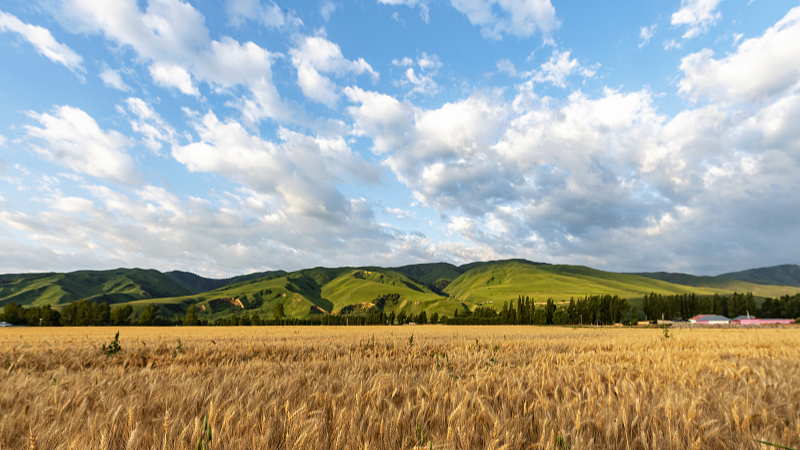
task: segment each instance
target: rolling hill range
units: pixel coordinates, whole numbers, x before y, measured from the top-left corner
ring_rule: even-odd
[[[723,274],[718,277],[720,277],[744,281],[756,284],[789,286],[800,287],[800,266],[796,265],[782,265],[773,267],[753,269],[737,272]]]
[[[256,273],[222,280],[211,279],[185,272],[160,272],[155,270],[125,269],[63,273],[0,275],[0,306],[13,302],[27,306],[52,305],[59,308],[77,299],[108,303],[114,306],[131,305],[137,315],[150,304],[156,304],[162,317],[182,316],[193,304],[208,318],[257,313],[265,318],[271,317],[276,305],[281,304],[287,316],[302,318],[324,314],[356,314],[371,311],[418,313],[423,311],[451,316],[454,311],[484,306],[500,309],[505,301],[515,301],[521,294],[541,303],[550,298],[561,302],[574,297],[605,294],[618,295],[638,305],[642,296],[653,292],[665,295],[692,293],[699,295],[728,295],[734,292],[752,292],[759,297],[800,293],[800,287],[791,285],[769,285],[725,277],[699,277],[685,274],[655,273],[629,274],[607,272],[581,266],[553,265],[520,260],[507,260],[472,263],[460,266],[444,263],[419,264],[393,268],[370,267],[314,268],[289,273],[282,271]],[[764,280],[779,276],[791,283],[792,266],[778,266],[774,275],[763,269],[738,273]]]
[[[774,281],[774,277],[768,275],[765,269],[755,269],[762,270],[762,274],[760,278],[765,283],[757,283],[729,277],[730,274],[721,275],[713,277],[709,276],[697,276],[679,273],[656,272],[654,273],[637,273],[636,275],[679,285],[698,288],[712,289],[721,293],[724,291],[731,292],[752,292],[755,296],[764,297],[778,297],[792,292],[800,286],[800,284],[788,284],[781,285],[777,283],[767,284],[766,281]],[[738,272],[745,275],[752,271]]]

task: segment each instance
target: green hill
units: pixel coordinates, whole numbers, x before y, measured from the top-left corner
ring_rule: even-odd
[[[472,263],[458,267],[447,263],[420,264],[393,268],[370,267],[314,268],[288,273],[281,271],[255,273],[222,280],[216,280],[178,271],[163,273],[154,270],[120,269],[105,271],[81,271],[66,273],[0,275],[0,307],[12,301],[27,306],[53,305],[58,308],[80,298],[95,302],[106,302],[115,306],[132,305],[136,317],[150,304],[156,304],[162,317],[182,317],[190,306],[197,305],[203,317],[210,319],[238,314],[258,314],[263,318],[271,318],[276,305],[281,304],[287,316],[301,318],[325,314],[360,314],[372,311],[418,313],[423,311],[451,316],[455,310],[473,309],[478,306],[501,308],[504,302],[515,301],[521,294],[542,303],[551,297],[559,302],[587,295],[618,295],[638,305],[642,296],[653,292],[665,295],[692,293],[700,295],[729,295],[734,292],[751,292],[760,297],[800,293],[799,287],[766,285],[724,277],[697,277],[692,275],[663,273],[625,274],[606,272],[581,266],[552,265],[519,260]],[[792,266],[779,273],[789,277]]]
[[[67,273],[23,274],[0,275],[0,307],[12,301],[22,305],[40,306],[45,305],[62,305],[80,299],[113,304],[143,299],[171,297],[189,294],[188,290],[173,278],[155,270],[131,269],[118,269],[103,271],[79,271]]]
[[[679,273],[656,272],[654,273],[639,273],[635,275],[685,286],[713,289],[721,294],[724,292],[751,292],[758,297],[778,297],[784,295],[797,293],[800,289],[793,287],[795,285],[776,285],[756,284],[751,282],[720,276],[713,277],[707,276],[696,276]]]
[[[425,264],[410,265],[396,268],[392,270],[402,273],[412,279],[427,286],[432,284],[437,281],[441,280],[452,281],[463,273],[458,267],[448,263],[431,263]]]
[[[224,279],[216,279],[206,278],[189,272],[177,271],[171,271],[164,274],[171,277],[180,285],[192,293],[199,293],[250,280],[257,279],[281,273],[286,273],[283,271],[260,272]]]
[[[618,295],[624,298],[636,298],[653,292],[665,295],[688,293],[695,293],[699,295],[730,294],[735,290],[722,287],[704,286],[687,286],[631,274],[623,274],[601,271],[581,266],[551,265],[534,265],[522,262],[512,261],[479,266],[464,273],[450,284],[445,290],[454,299],[470,304],[493,304],[497,307],[507,300],[515,299],[520,295],[532,296],[537,301],[544,301],[549,298],[562,301],[574,297],[603,294]],[[785,287],[780,292],[795,292],[799,290]]]
[[[771,267],[754,269],[724,274],[720,275],[720,277],[744,281],[756,284],[769,285],[776,285],[800,287],[800,266],[791,264],[793,265],[783,265]]]
[[[451,314],[455,308],[464,308],[461,304],[433,292],[425,286],[394,270],[371,267],[363,268],[309,269],[291,273],[280,273],[254,280],[247,281],[198,294],[160,299],[156,302],[148,300],[140,300],[128,303],[138,312],[152,303],[159,304],[159,313],[164,316],[182,314],[193,303],[211,318],[235,314],[250,314],[257,313],[263,318],[271,318],[276,305],[282,303],[286,316],[304,318],[317,314],[363,313],[372,310],[381,310],[387,313],[402,310],[411,313],[445,311]]]

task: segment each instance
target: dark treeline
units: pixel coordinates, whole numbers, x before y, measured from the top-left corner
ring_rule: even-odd
[[[622,322],[632,310],[627,301],[617,296],[603,295],[587,296],[576,300],[572,298],[566,306],[557,306],[553,299],[548,299],[544,306],[537,306],[530,297],[518,297],[516,304],[505,302],[501,311],[497,312],[491,308],[478,307],[472,312],[455,313],[453,317],[443,322],[452,325],[487,325],[491,324],[502,325],[544,325],[589,324],[602,325]]]
[[[48,306],[25,308],[13,302],[6,304],[3,312],[0,316],[0,320],[16,325],[43,326],[95,326],[118,325],[172,325],[171,321],[157,317],[156,305],[149,305],[136,321],[132,321],[133,309],[130,305],[112,308],[106,303],[93,303],[82,299],[71,303],[59,311]]]
[[[60,310],[46,306],[25,308],[13,302],[5,304],[0,320],[16,325],[41,326],[119,326],[131,325],[154,326],[271,326],[305,325],[312,326],[373,325],[389,325],[441,323],[451,325],[560,325],[569,324],[600,325],[618,323],[628,320],[636,321],[636,312],[626,300],[617,296],[599,295],[573,299],[566,305],[557,305],[551,298],[543,305],[536,305],[531,298],[520,296],[516,302],[506,302],[499,312],[492,308],[478,305],[473,311],[456,309],[451,318],[434,313],[429,318],[425,311],[411,315],[403,311],[386,313],[379,310],[369,311],[365,314],[343,315],[313,315],[305,319],[283,317],[283,309],[276,308],[274,318],[262,318],[258,313],[246,314],[214,319],[203,318],[194,305],[190,306],[185,317],[161,318],[157,305],[151,304],[135,319],[132,306],[111,307],[106,303],[94,303],[84,300],[74,301]],[[800,318],[800,294],[766,299],[758,308],[752,293],[742,294],[736,293],[729,297],[723,296],[698,297],[693,294],[664,296],[652,293],[643,298],[643,312],[648,320],[665,319],[687,319],[699,314],[717,314],[732,318],[749,313],[753,316],[768,318]],[[386,297],[387,302],[397,301],[392,297]]]
[[[761,306],[761,315],[765,318],[794,318],[800,320],[800,293],[793,296],[786,295],[782,297],[774,299],[770,298],[765,299],[765,300]]]
[[[681,319],[686,320],[700,314],[716,314],[731,318],[749,314],[754,317],[771,316],[772,310],[767,315],[757,306],[752,293],[734,293],[731,297],[715,295],[710,297],[699,297],[694,294],[687,294],[664,296],[652,293],[643,298],[643,312],[648,320],[666,319],[671,320]],[[772,309],[773,299],[767,299],[763,304]],[[797,316],[784,316],[790,319]],[[784,317],[779,315],[775,317]]]

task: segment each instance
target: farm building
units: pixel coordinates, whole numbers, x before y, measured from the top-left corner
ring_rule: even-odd
[[[705,315],[699,315],[694,317],[689,320],[693,324],[718,325],[727,325],[731,323],[731,319],[718,315],[709,314]]]
[[[794,323],[794,319],[767,319],[757,318],[753,316],[749,316],[743,315],[744,316],[739,316],[733,319],[732,323],[743,325],[777,325],[790,324]]]
[[[12,325],[6,322],[4,322],[0,321],[0,327],[11,327]]]

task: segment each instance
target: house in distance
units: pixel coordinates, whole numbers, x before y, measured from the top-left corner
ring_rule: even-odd
[[[714,325],[727,325],[731,323],[731,319],[723,316],[710,314],[700,315],[694,317],[689,320],[691,324]]]

